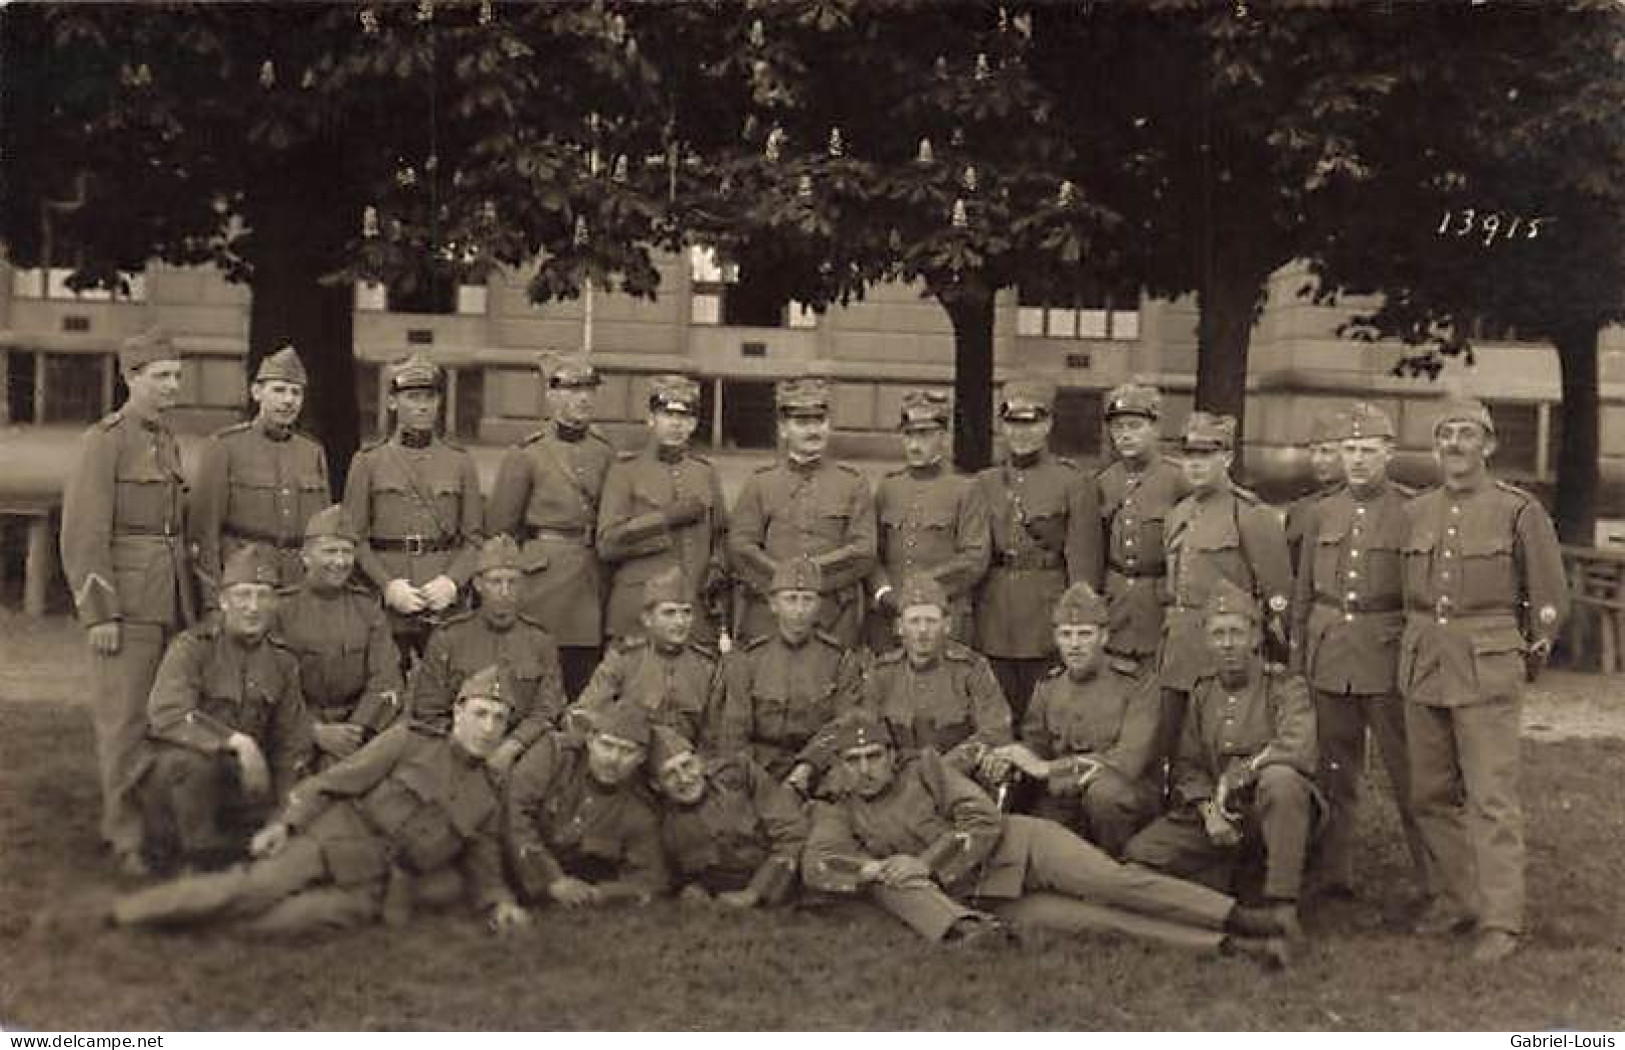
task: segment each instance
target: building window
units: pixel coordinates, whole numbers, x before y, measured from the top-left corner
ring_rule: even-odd
[[[359,312],[386,312],[468,316],[483,316],[487,313],[488,291],[485,285],[456,284],[439,279],[408,284],[403,282],[392,286],[382,282],[357,282],[355,286],[354,309]]]
[[[1021,337],[1132,341],[1140,338],[1139,297],[1137,293],[1122,292],[1117,294],[1085,295],[1064,303],[1049,298],[1023,293],[1018,300],[1017,333]]]
[[[1539,341],[1528,334],[1520,332],[1515,326],[1503,323],[1481,316],[1475,316],[1465,321],[1466,337],[1474,342],[1528,342]]]
[[[110,408],[106,401],[106,380],[107,356],[102,354],[69,354],[47,353],[42,355],[45,367],[44,386],[45,394],[43,423],[91,423],[101,418]]]
[[[818,312],[790,297],[783,285],[771,277],[772,268],[722,261],[713,247],[698,245],[689,249],[691,289],[690,316],[691,324],[751,327],[787,327],[801,329],[817,328]]]
[[[78,302],[146,302],[145,276],[143,272],[121,271],[119,275],[119,288],[113,289],[96,287],[75,291],[68,282],[75,271],[72,267],[53,267],[48,269],[40,268],[14,269],[12,273],[12,293],[17,298],[73,301]]]
[[[1103,426],[1101,422],[1104,404],[1102,393],[1097,390],[1075,389],[1058,390],[1054,409],[1051,441],[1055,450],[1063,454],[1092,458],[1101,456],[1103,448]]]
[[[772,381],[723,379],[721,383],[722,410],[721,435],[723,448],[761,450],[774,449],[777,441],[777,422]]]

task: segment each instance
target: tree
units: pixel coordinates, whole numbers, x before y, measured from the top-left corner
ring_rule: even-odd
[[[12,261],[31,266],[56,244],[72,243],[79,284],[108,284],[154,257],[180,264],[212,262],[253,289],[248,369],[285,339],[298,345],[311,371],[313,420],[340,487],[358,439],[350,282],[358,276],[388,276],[404,286],[482,274],[494,262],[535,265],[531,288],[538,299],[574,294],[584,276],[614,274],[634,291],[653,289],[653,268],[641,243],[655,214],[637,192],[590,165],[591,114],[606,106],[623,115],[643,112],[639,90],[653,78],[620,16],[601,3],[522,5],[422,0],[415,4],[276,4],[12,5],[2,18],[8,77],[0,132],[7,163],[0,223]],[[75,184],[85,187],[83,203],[42,223],[47,203]],[[605,121],[614,132],[638,140],[625,116]]]
[[[1562,10],[1498,7],[1492,10],[1419,12],[1405,41],[1405,76],[1392,98],[1396,118],[1360,146],[1374,173],[1344,200],[1349,214],[1361,216],[1328,238],[1316,262],[1323,296],[1344,290],[1382,293],[1381,306],[1359,320],[1354,330],[1363,337],[1396,336],[1418,350],[1397,366],[1402,373],[1438,375],[1441,355],[1471,355],[1475,324],[1548,340],[1556,347],[1561,373],[1562,417],[1554,517],[1562,539],[1588,545],[1594,537],[1599,454],[1597,336],[1604,325],[1625,318],[1625,191],[1616,177],[1625,166],[1625,80],[1616,72],[1625,57],[1625,14],[1614,4],[1572,0]],[[1426,124],[1397,118],[1426,109]]]

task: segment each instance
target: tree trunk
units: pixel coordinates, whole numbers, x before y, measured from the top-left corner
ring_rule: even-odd
[[[1242,448],[1249,346],[1256,308],[1269,270],[1227,261],[1221,256],[1215,263],[1198,295],[1199,316],[1197,378],[1194,406],[1200,410],[1231,415],[1237,419],[1237,450]]]
[[[260,360],[286,342],[294,344],[310,376],[303,419],[325,448],[335,496],[342,493],[350,461],[358,445],[357,389],[353,333],[353,288],[347,283],[324,285],[320,279],[343,265],[346,238],[356,224],[343,194],[332,191],[342,181],[336,177],[319,189],[311,178],[299,179],[294,173],[326,174],[331,168],[308,157],[304,163],[290,163],[284,170],[290,177],[280,183],[261,185],[245,204],[245,217],[253,228],[244,252],[252,266],[248,372],[250,380]]]
[[[1599,482],[1599,392],[1598,347],[1600,324],[1594,320],[1578,320],[1552,333],[1559,357],[1562,395],[1562,423],[1558,458],[1554,519],[1559,538],[1566,543],[1589,546],[1595,543],[1596,499]]]
[[[953,326],[955,338],[954,455],[955,465],[962,471],[972,472],[990,465],[992,457],[992,414],[994,295],[992,291],[978,287],[960,287],[936,292]]]

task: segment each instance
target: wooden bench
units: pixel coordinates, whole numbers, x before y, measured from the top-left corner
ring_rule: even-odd
[[[1625,550],[1564,545],[1562,552],[1574,606],[1569,631],[1573,661],[1580,666],[1586,666],[1589,653],[1589,638],[1596,637],[1599,668],[1603,673],[1615,673],[1622,670],[1621,657],[1625,649]]]

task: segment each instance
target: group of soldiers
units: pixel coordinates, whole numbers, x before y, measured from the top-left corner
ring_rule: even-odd
[[[505,453],[487,501],[470,453],[439,435],[444,373],[420,354],[389,372],[390,435],[358,451],[334,506],[320,446],[294,429],[308,377],[291,346],[264,358],[251,385],[256,417],[211,437],[189,484],[165,418],[182,384],[182,357],[161,332],[122,347],[128,402],[88,430],[65,495],[61,548],[78,615],[90,637],[104,838],[126,876],[174,875],[121,897],[112,917],[125,926],[226,919],[270,933],[405,919],[415,909],[472,900],[499,930],[529,923],[528,905],[595,906],[677,892],[682,900],[745,908],[860,893],[930,939],[1000,940],[1021,925],[1116,933],[1283,965],[1298,937],[1304,896],[1354,897],[1354,822],[1370,729],[1390,776],[1420,894],[1419,934],[1477,931],[1473,958],[1493,962],[1516,950],[1524,931],[1524,854],[1517,784],[1519,699],[1568,610],[1551,520],[1533,498],[1488,476],[1496,428],[1480,402],[1446,401],[1432,431],[1441,484],[1418,496],[1389,479],[1394,423],[1369,403],[1318,421],[1310,452],[1322,488],[1280,515],[1231,480],[1235,420],[1192,412],[1177,465],[1160,455],[1161,394],[1132,382],[1110,392],[1103,412],[1115,458],[1095,475],[1048,451],[1055,389],[1041,378],[1008,379],[998,405],[1004,460],[970,478],[948,467],[950,403],[937,391],[907,391],[899,420],[904,463],[877,484],[829,456],[831,392],[822,379],[783,380],[776,388],[780,456],[749,474],[730,511],[715,466],[691,449],[700,397],[693,378],[661,375],[650,382],[647,445],[619,454],[592,424],[596,371],[582,356],[548,360],[545,427]]]

